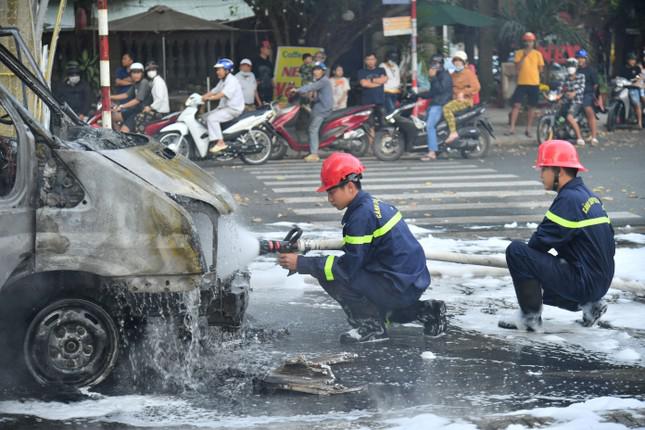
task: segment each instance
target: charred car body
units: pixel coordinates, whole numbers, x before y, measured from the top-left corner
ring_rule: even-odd
[[[146,316],[166,313],[181,315],[187,295],[199,302],[200,312],[213,325],[240,326],[248,303],[249,274],[239,271],[224,277],[217,270],[218,226],[223,217],[231,216],[234,206],[232,195],[212,177],[188,160],[171,152],[145,136],[93,129],[83,123],[69,108],[55,99],[39,74],[17,31],[13,29],[0,29],[0,59],[3,66],[20,80],[24,96],[21,102],[0,85],[0,313],[0,350],[9,351],[10,366],[28,371],[39,383],[80,387],[96,385],[105,379],[115,366],[127,321],[142,321]],[[28,98],[35,95],[51,112],[50,130],[40,124],[26,107]]]

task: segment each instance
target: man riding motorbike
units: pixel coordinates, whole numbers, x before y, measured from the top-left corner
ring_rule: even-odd
[[[291,90],[300,94],[306,94],[313,91],[315,95],[311,112],[311,118],[309,126],[309,134],[310,154],[305,157],[303,161],[310,162],[316,162],[320,160],[318,153],[319,145],[319,136],[320,128],[325,118],[333,111],[333,90],[331,82],[326,75],[327,68],[325,64],[321,62],[316,62],[313,67],[313,82],[297,89]]]
[[[596,102],[596,91],[598,87],[598,76],[595,69],[589,65],[589,56],[586,50],[581,49],[576,52],[576,58],[579,64],[578,73],[585,75],[585,81],[582,104],[591,132],[591,137],[590,142],[593,146],[598,144],[597,135],[596,117],[594,109],[594,105]]]
[[[241,115],[245,107],[244,98],[241,86],[237,78],[231,73],[234,67],[234,63],[229,58],[220,58],[214,66],[219,82],[211,91],[202,95],[203,102],[219,100],[219,106],[209,113],[206,120],[208,128],[209,141],[212,146],[208,151],[214,154],[223,150],[229,146],[224,143],[220,123],[232,120]]]
[[[451,100],[452,96],[452,80],[449,73],[444,68],[444,57],[440,54],[434,54],[431,58],[428,73],[430,80],[430,90],[419,94],[419,97],[430,97],[431,101],[427,113],[427,130],[428,152],[425,156],[421,157],[421,161],[430,161],[436,159],[436,153],[438,149],[436,126],[441,119],[443,112],[443,106]]]
[[[585,86],[585,75],[581,73],[577,73],[578,62],[575,58],[571,58],[566,61],[567,78],[559,84],[558,92],[564,97],[561,109],[576,135],[576,144],[580,146],[584,146],[585,142],[582,137],[580,128],[575,118],[583,107],[583,98]]]

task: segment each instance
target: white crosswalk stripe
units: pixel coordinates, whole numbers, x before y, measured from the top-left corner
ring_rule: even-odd
[[[471,225],[482,226],[501,226],[516,223],[540,222],[556,193],[544,191],[540,181],[521,179],[517,175],[501,172],[472,160],[454,160],[431,163],[422,163],[417,160],[400,160],[394,163],[386,163],[373,159],[362,160],[366,168],[362,182],[366,191],[378,198],[395,204],[409,222],[422,226],[458,227]],[[272,200],[284,204],[288,211],[282,217],[289,221],[338,225],[343,213],[328,205],[326,194],[314,192],[320,183],[320,164],[305,165],[299,160],[289,160],[258,166],[244,166],[244,171],[259,180],[271,193]],[[630,212],[609,212],[610,218],[628,220],[641,218]]]

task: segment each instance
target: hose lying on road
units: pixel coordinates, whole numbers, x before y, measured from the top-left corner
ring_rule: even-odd
[[[480,255],[441,251],[435,251],[425,250],[426,259],[433,261],[438,261],[490,267],[494,268],[507,269],[506,261],[504,257],[493,255]],[[310,240],[302,239],[297,241],[297,250],[301,252],[306,252],[316,250],[340,250],[344,244],[343,240],[335,239],[330,239]],[[645,285],[636,281],[628,281],[616,278],[611,283],[611,288],[631,293],[638,296],[645,296]],[[433,275],[440,272],[435,269]],[[509,273],[500,271],[500,275]]]

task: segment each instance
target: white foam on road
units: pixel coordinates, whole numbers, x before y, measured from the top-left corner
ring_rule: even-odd
[[[70,403],[30,401],[10,401],[0,402],[0,414],[27,415],[45,420],[63,422],[75,419],[88,419],[95,425],[99,423],[111,423],[146,428],[176,428],[187,426],[192,428],[263,429],[300,428],[332,428],[355,429],[377,428],[395,430],[439,429],[448,430],[475,430],[480,427],[467,420],[478,419],[465,413],[459,419],[437,415],[436,409],[429,405],[394,411],[359,411],[341,412],[335,411],[325,414],[311,414],[242,416],[222,415],[212,410],[191,405],[188,401],[171,396],[97,396],[96,399]],[[567,429],[588,429],[615,430],[629,428],[620,424],[607,422],[605,415],[614,411],[635,411],[645,409],[645,401],[632,398],[599,397],[564,407],[547,407],[521,410],[497,415],[490,418],[511,420],[516,416],[531,416],[539,418],[549,418],[551,422],[539,427],[546,430]],[[528,428],[518,424],[511,424],[507,429],[518,430]]]

